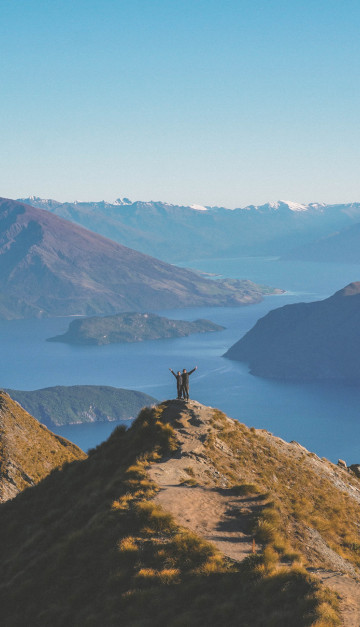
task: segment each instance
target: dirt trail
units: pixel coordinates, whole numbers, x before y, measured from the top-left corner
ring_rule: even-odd
[[[167,510],[171,512],[180,524],[189,528],[216,545],[222,553],[231,558],[240,561],[252,552],[252,537],[247,531],[249,517],[258,506],[258,499],[228,494],[226,477],[221,477],[209,459],[202,441],[209,431],[212,410],[193,401],[186,403],[174,401],[165,411],[164,417],[171,419],[178,417],[177,431],[180,447],[175,457],[151,466],[149,470],[150,477],[162,488],[155,499]]]
[[[209,458],[203,442],[212,428],[210,421],[214,410],[194,401],[169,401],[162,417],[175,425],[180,446],[175,455],[161,463],[152,464],[149,468],[149,475],[161,489],[155,500],[172,514],[179,524],[192,530],[209,541],[213,542],[223,554],[237,561],[241,561],[252,553],[253,540],[248,528],[249,519],[260,506],[261,499],[254,497],[235,496],[229,489],[227,479],[218,472]],[[339,594],[342,623],[343,627],[360,627],[360,586],[356,570],[336,554],[337,560],[332,565],[330,549],[326,554],[328,569],[313,568],[308,570],[324,584]],[[278,440],[279,447],[293,455],[300,445],[289,444],[268,434],[273,442]],[[218,440],[218,445],[225,455],[231,455],[225,444]],[[331,464],[327,463],[321,471],[327,474],[332,472]],[[316,544],[320,552],[324,552],[322,539]],[[339,470],[334,468],[334,474],[338,476]],[[317,458],[314,463],[323,462]]]

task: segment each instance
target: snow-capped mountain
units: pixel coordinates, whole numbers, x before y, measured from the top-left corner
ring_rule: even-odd
[[[176,262],[216,256],[267,255],[283,256],[296,247],[305,245],[360,222],[360,203],[330,205],[315,202],[306,204],[283,200],[233,209],[195,204],[187,206],[176,205],[159,201],[132,201],[128,198],[119,198],[113,202],[102,201],[94,202],[81,201],[62,203],[37,197],[30,197],[21,201],[31,205],[49,211],[136,250],[167,261]]]
[[[61,202],[51,199],[43,199],[39,197],[35,196],[31,196],[27,198],[20,198],[16,201],[22,202],[31,206],[38,208],[49,210],[51,211],[62,204]]]

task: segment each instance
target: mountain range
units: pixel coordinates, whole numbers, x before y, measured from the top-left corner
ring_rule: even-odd
[[[261,300],[264,289],[250,282],[224,279],[212,280],[186,269],[177,267],[133,250],[46,211],[12,200],[0,199],[0,318],[109,314],[121,312],[194,306],[235,305],[247,304]]]
[[[257,322],[249,332],[228,350],[225,356],[232,359],[248,363],[252,374],[270,378],[297,380],[336,380],[360,383],[360,282],[354,282],[325,300],[308,303],[298,303],[282,307],[271,311]]]
[[[124,245],[166,261],[177,262],[217,256],[222,257],[249,255],[284,255],[300,246],[308,244],[360,221],[360,203],[336,204],[313,203],[303,204],[287,201],[273,202],[230,210],[223,207],[180,206],[162,202],[132,202],[128,199],[119,199],[113,202],[61,202],[33,197],[20,199],[29,205],[41,208],[74,222]]]
[[[65,625],[124,625],[128,627],[197,627],[201,625],[243,627],[328,627],[356,625],[359,610],[359,584],[358,523],[360,510],[359,479],[352,473],[312,454],[296,442],[288,443],[262,430],[255,430],[225,416],[221,411],[193,402],[166,401],[154,407],[143,409],[129,430],[118,427],[106,442],[97,447],[86,459],[69,464],[0,507],[0,549],[2,564],[0,575],[1,620],[6,627]]]

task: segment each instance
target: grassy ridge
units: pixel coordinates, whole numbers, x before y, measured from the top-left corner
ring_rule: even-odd
[[[307,530],[314,529],[332,550],[355,566],[360,568],[360,537],[359,526],[360,504],[355,497],[360,485],[355,475],[345,475],[344,486],[349,488],[348,492],[340,486],[344,477],[342,471],[326,460],[318,460],[314,466],[315,455],[301,449],[295,454],[289,454],[290,445],[285,444],[286,451],[275,445],[266,434],[247,427],[235,421],[230,425],[222,413],[215,409],[213,423],[217,429],[217,437],[224,442],[232,453],[231,459],[227,459],[219,453],[213,435],[209,436],[207,443],[209,455],[217,468],[224,475],[240,490],[263,496],[263,507],[258,519],[254,521],[253,531],[258,541],[269,545],[281,556],[291,555],[294,549],[302,556],[303,562],[309,560],[312,565],[316,565],[316,557],[310,553],[304,554],[304,548],[308,545]],[[338,476],[336,488],[332,479],[334,471]],[[243,483],[237,487],[240,478]]]
[[[0,576],[0,603],[2,619],[8,627],[18,627],[31,624],[40,627],[71,625],[93,627],[123,625],[135,627],[192,627],[205,625],[255,627],[304,627],[310,625],[325,627],[338,624],[332,600],[299,566],[277,569],[265,554],[253,556],[239,565],[223,558],[212,545],[177,525],[171,516],[151,501],[158,487],[146,476],[147,463],[177,452],[176,431],[162,419],[163,406],[143,410],[129,431],[118,427],[107,442],[96,448],[85,461],[69,464],[62,472],[54,472],[38,486],[21,494],[15,500],[0,507],[2,570]]]
[[[85,453],[75,445],[63,438],[53,433],[27,413],[4,392],[0,390],[0,502],[13,497],[20,491],[42,480],[51,470],[75,459],[82,459],[86,457]]]

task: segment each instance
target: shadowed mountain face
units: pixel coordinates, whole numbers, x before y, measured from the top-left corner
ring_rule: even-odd
[[[0,503],[14,497],[22,490],[39,482],[53,470],[60,467],[67,462],[86,458],[85,453],[75,445],[63,438],[54,434],[41,424],[8,396],[5,392],[0,391]]]
[[[72,202],[64,203],[32,197],[22,200],[29,204],[49,211],[132,248],[168,261],[181,261],[218,256],[267,255],[282,255],[301,244],[306,244],[360,220],[360,203],[328,205],[314,203],[307,205],[283,201],[231,210],[221,207],[208,207],[198,211],[195,206],[179,206],[161,202],[132,202],[127,199],[119,200],[114,203],[100,202]]]
[[[320,379],[333,379],[360,382],[360,282],[354,282],[327,299],[317,302],[288,305],[272,311],[258,321],[254,327],[241,339],[229,349],[225,356],[231,359],[247,362],[253,374],[270,378],[307,380]]]
[[[186,269],[178,268],[130,249],[40,209],[11,200],[0,199],[0,318],[71,315],[76,314],[88,315],[178,307],[247,304],[261,300],[261,289],[249,282],[233,281],[215,281],[204,278]]]
[[[325,575],[337,592],[342,590],[347,609],[352,608],[351,620],[341,624],[354,626],[359,604],[357,529],[360,508],[357,477],[316,456],[294,442],[289,444],[262,430],[250,429],[218,411],[195,402],[167,401],[151,408],[144,408],[129,430],[118,428],[82,462],[71,464],[0,507],[0,550],[2,565],[0,572],[0,602],[2,623],[8,627],[67,625],[174,627],[225,626],[334,627],[339,624],[333,595],[320,584]]]

